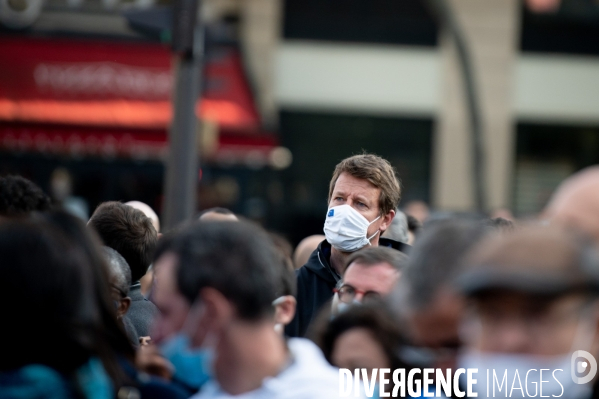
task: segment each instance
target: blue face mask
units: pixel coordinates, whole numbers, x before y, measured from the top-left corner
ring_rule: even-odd
[[[181,331],[166,340],[161,346],[162,354],[172,363],[175,369],[173,379],[182,383],[193,389],[198,389],[213,376],[212,364],[214,357],[214,352],[212,348],[191,348],[189,337]]]

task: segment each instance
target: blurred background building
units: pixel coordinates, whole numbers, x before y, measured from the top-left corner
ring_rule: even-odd
[[[401,175],[404,191],[402,203],[420,199],[439,210],[464,211],[474,209],[471,146],[464,91],[453,40],[438,23],[426,0],[202,0],[202,18],[207,35],[203,93],[197,104],[199,148],[202,164],[198,177],[199,208],[224,206],[284,233],[294,242],[310,234],[321,232],[327,201],[328,183],[335,164],[343,158],[364,151],[377,153],[391,161]],[[60,200],[90,212],[100,201],[138,199],[161,211],[164,158],[170,114],[169,100],[172,88],[171,57],[169,50],[169,0],[0,0],[0,173],[19,173],[34,180]],[[539,212],[558,182],[578,169],[599,161],[599,3],[593,0],[447,0],[464,34],[471,54],[484,131],[485,184],[488,210],[507,206],[520,216]]]

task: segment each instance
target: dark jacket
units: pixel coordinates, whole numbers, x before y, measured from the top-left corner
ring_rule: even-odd
[[[315,318],[323,305],[333,297],[333,290],[341,277],[330,265],[331,245],[325,240],[319,244],[318,248],[312,253],[307,263],[302,267],[296,271],[297,281],[297,304],[295,316],[291,323],[286,326],[285,331],[286,335],[290,337],[303,337],[305,334],[311,321]],[[387,238],[379,238],[379,245],[396,249],[402,252],[407,252],[410,246]]]
[[[138,337],[149,336],[152,322],[159,312],[156,306],[141,294],[141,287],[139,283],[132,285],[129,292],[129,296],[131,299],[131,304],[127,313],[124,317],[131,323],[136,332]]]

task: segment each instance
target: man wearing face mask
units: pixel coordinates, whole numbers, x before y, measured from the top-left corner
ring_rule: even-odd
[[[156,303],[163,313],[157,320],[154,336],[163,354],[174,366],[173,379],[188,386],[202,387],[194,399],[216,398],[225,399],[241,396],[245,399],[261,398],[294,399],[330,398],[339,396],[338,371],[328,364],[318,347],[310,341],[301,339],[284,340],[275,328],[276,324],[286,322],[279,314],[280,299],[288,297],[281,290],[282,274],[281,257],[264,231],[250,223],[202,222],[191,226],[169,238],[159,248],[156,261],[157,279]],[[160,284],[176,282],[176,295],[163,295]]]
[[[312,254],[306,264],[297,271],[297,311],[295,317],[285,330],[287,336],[304,336],[309,325],[322,307],[326,303],[333,297],[333,290],[343,274],[347,259],[352,253],[366,247],[380,245],[405,252],[409,246],[380,236],[390,226],[400,199],[400,185],[394,170],[390,163],[382,158],[371,154],[362,154],[345,159],[336,166],[329,187],[329,203],[324,226],[325,239]]]
[[[465,268],[457,280],[457,288],[468,297],[469,302],[461,330],[466,349],[457,362],[459,367],[478,369],[476,391],[479,397],[559,397],[571,399],[591,398],[593,382],[575,383],[574,378],[590,375],[593,380],[592,361],[586,356],[595,357],[599,348],[598,320],[599,300],[599,258],[595,249],[577,237],[557,229],[534,226],[524,228],[511,234],[486,238],[467,257]],[[507,383],[499,388],[504,376]]]

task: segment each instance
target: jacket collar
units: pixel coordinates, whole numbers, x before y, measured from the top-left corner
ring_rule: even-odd
[[[330,243],[324,240],[318,246],[309,259],[305,267],[307,267],[316,274],[331,284],[335,284],[342,278],[331,265],[330,261],[332,248]],[[406,244],[387,238],[381,237],[379,240],[379,246],[383,246],[392,248],[404,253],[408,253],[410,246]]]

